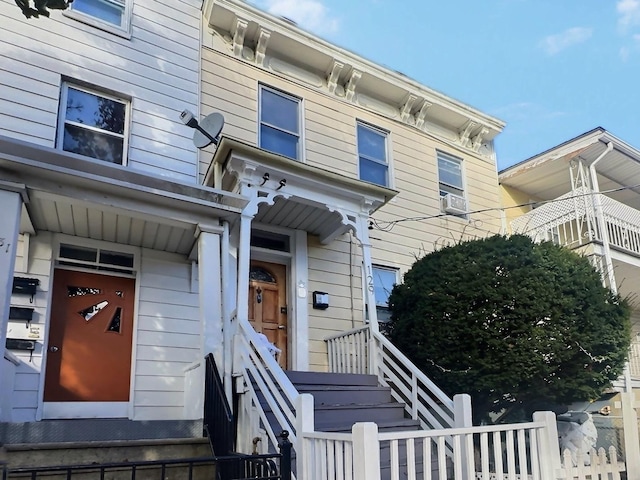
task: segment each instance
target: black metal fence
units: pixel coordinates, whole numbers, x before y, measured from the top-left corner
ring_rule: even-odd
[[[1,476],[2,480],[126,480],[165,480],[169,478],[177,478],[187,480],[291,480],[291,445],[285,433],[282,437],[279,454],[253,455],[232,455],[220,457],[197,458],[93,464],[12,468],[0,462]]]

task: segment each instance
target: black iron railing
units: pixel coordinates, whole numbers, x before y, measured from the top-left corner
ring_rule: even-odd
[[[139,478],[146,480],[165,480],[169,478],[179,478],[187,480],[193,480],[218,478],[224,480],[291,480],[290,459],[290,444],[284,435],[281,445],[281,453],[264,455],[232,455],[221,457],[216,457],[145,461],[76,465],[11,468],[0,462],[1,480],[36,480],[40,479],[53,480],[92,479],[135,480]]]
[[[223,456],[228,455],[234,452],[235,436],[235,427],[233,415],[225,394],[223,384],[214,359],[213,354],[209,353],[205,359],[206,363],[205,378],[204,417],[203,424],[203,434],[208,437],[214,456]]]

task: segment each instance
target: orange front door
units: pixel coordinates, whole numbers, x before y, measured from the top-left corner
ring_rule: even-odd
[[[267,339],[281,351],[277,356],[279,364],[285,369],[287,365],[287,328],[286,283],[286,267],[282,265],[256,261],[252,261],[250,270],[249,287],[249,319],[255,330],[265,335]]]
[[[54,275],[49,338],[45,377],[44,402],[124,402],[129,401],[135,279],[66,270],[56,270]]]

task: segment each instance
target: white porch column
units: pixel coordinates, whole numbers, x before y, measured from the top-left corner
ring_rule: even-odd
[[[13,282],[16,253],[16,248],[18,240],[22,202],[21,194],[19,192],[0,189],[0,210],[4,219],[0,222],[0,354],[0,378],[5,379],[5,375],[9,375],[9,362],[4,359],[7,327]],[[0,400],[0,419],[7,418],[8,412],[2,412],[2,403]],[[7,392],[0,392],[0,395],[12,395],[12,391]]]
[[[238,250],[237,290],[237,315],[238,319],[248,319],[248,302],[249,280],[250,258],[250,247],[251,225],[254,214],[243,213],[241,217]]]
[[[370,239],[368,233],[368,214],[358,216],[357,227],[355,234],[361,244],[363,268],[364,288],[364,300],[367,306],[368,317],[371,328],[375,331],[379,331],[375,298],[373,273],[371,255],[371,248]]]
[[[209,353],[213,353],[218,366],[223,366],[223,340],[222,335],[223,329],[222,310],[220,237],[221,227],[198,225],[198,264],[199,296],[201,331],[201,358]]]

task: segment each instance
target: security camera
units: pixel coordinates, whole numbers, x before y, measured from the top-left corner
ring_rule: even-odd
[[[198,125],[198,120],[195,118],[193,113],[186,109],[180,114],[180,118],[183,123],[188,126],[192,128],[196,128]]]

